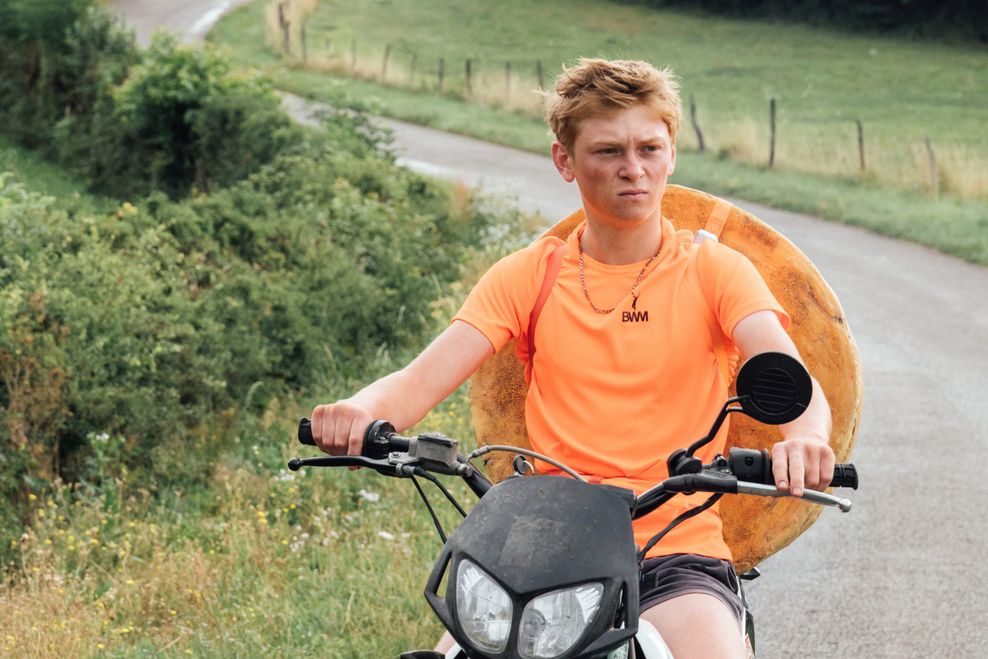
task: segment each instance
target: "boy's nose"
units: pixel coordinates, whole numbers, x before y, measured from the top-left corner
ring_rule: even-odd
[[[619,176],[623,177],[632,181],[636,181],[640,179],[644,172],[644,168],[636,156],[631,156],[626,158],[619,172]]]

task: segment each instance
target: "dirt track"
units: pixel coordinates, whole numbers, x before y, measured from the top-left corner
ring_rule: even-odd
[[[988,642],[988,564],[984,559],[988,520],[978,507],[988,500],[988,480],[982,476],[988,432],[988,270],[916,246],[863,231],[738,200],[732,200],[786,234],[816,263],[840,298],[861,352],[865,377],[865,411],[854,457],[862,476],[862,490],[851,495],[856,509],[846,516],[829,509],[792,547],[761,565],[764,576],[749,589],[757,622],[760,657],[981,657]],[[387,122],[395,129],[397,150],[406,164],[417,170],[503,192],[550,218],[559,218],[580,204],[575,189],[561,182],[547,158],[398,122]],[[190,40],[205,33],[218,11],[246,1],[116,0],[108,4],[119,9],[144,43],[152,27],[168,27]]]

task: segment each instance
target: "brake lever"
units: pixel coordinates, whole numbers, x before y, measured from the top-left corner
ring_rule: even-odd
[[[297,458],[290,459],[287,466],[292,472],[297,471],[303,467],[362,467],[372,469],[384,476],[399,477],[406,475],[399,465],[384,459],[379,460],[360,456],[351,456],[323,456],[303,459]]]
[[[851,511],[852,503],[849,499],[837,497],[827,493],[806,489],[801,496],[792,498],[800,498],[816,504],[836,507],[845,513]],[[743,481],[737,481],[737,490],[738,494],[748,494],[771,497],[782,497],[793,496],[790,492],[779,490],[776,486]]]

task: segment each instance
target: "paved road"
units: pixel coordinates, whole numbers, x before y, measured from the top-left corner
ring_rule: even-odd
[[[988,653],[988,517],[980,509],[988,503],[988,482],[982,467],[988,435],[988,271],[913,245],[856,229],[735,199],[736,203],[785,233],[817,264],[841,299],[862,355],[865,381],[865,409],[854,458],[862,474],[863,489],[853,495],[855,510],[846,516],[829,509],[795,544],[761,565],[764,576],[749,589],[758,620],[760,657],[982,657]],[[577,191],[560,180],[547,158],[399,122],[388,122],[396,132],[396,148],[404,163],[418,170],[508,194],[522,206],[556,219],[579,205]],[[145,43],[150,28],[164,25],[192,40],[204,32],[218,8],[235,2],[116,0],[109,3],[120,9]]]

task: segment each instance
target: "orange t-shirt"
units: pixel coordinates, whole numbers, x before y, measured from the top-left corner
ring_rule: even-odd
[[[594,480],[642,492],[667,477],[666,459],[673,450],[686,447],[707,433],[726,399],[729,384],[717,364],[706,308],[712,310],[731,356],[738,354],[730,338],[738,321],[759,310],[775,310],[784,326],[790,321],[748,258],[731,249],[711,241],[699,247],[691,246],[692,232],[675,230],[671,222],[663,218],[661,250],[648,269],[633,300],[630,289],[645,262],[610,266],[585,255],[585,281],[597,308],[616,308],[609,314],[596,313],[585,298],[578,271],[579,238],[586,225],[580,224],[568,238],[569,250],[538,320],[532,376],[526,400],[526,422],[531,446]],[[470,323],[489,339],[495,351],[526,333],[529,316],[545,274],[547,258],[559,241],[540,240],[496,263],[473,289],[455,319]],[[680,524],[649,552],[649,556],[688,553],[731,559],[722,535],[717,506]],[[633,524],[639,547],[679,514],[702,503],[710,495],[704,493],[679,496]],[[706,462],[723,450],[728,430],[726,422],[716,439],[696,454]],[[527,358],[524,337],[519,343],[520,357]],[[689,268],[702,272],[703,283]]]

